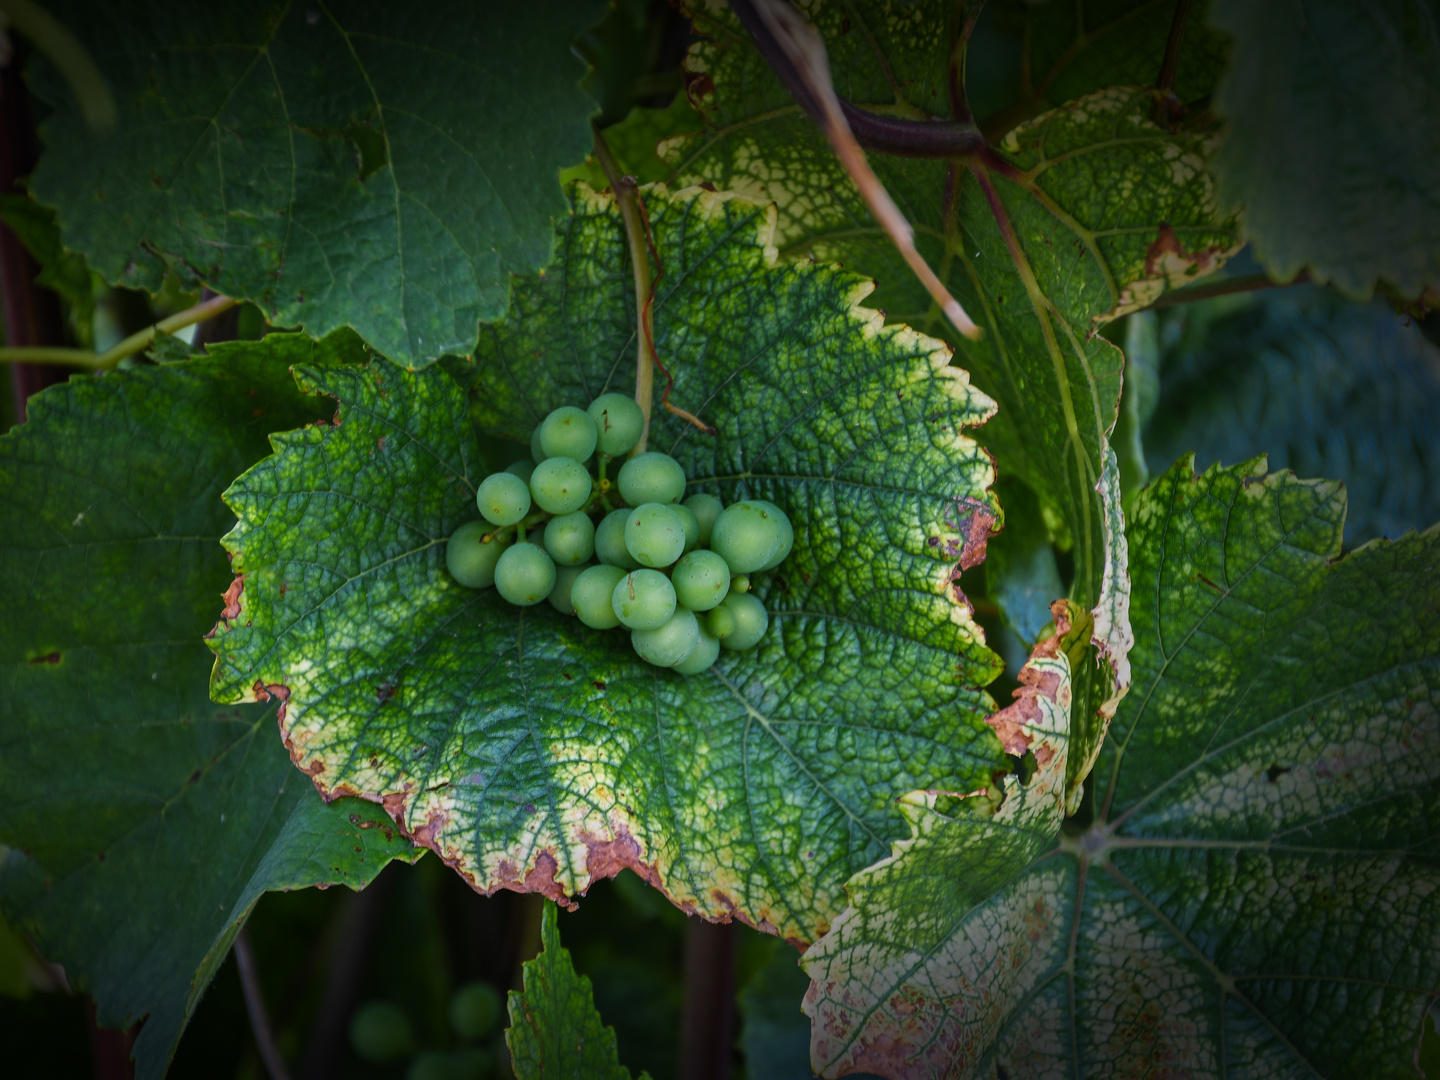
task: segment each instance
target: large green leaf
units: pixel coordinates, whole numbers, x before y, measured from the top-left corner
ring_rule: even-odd
[[[916,230],[916,245],[987,335],[982,343],[954,340],[960,360],[1001,409],[979,437],[1011,475],[1023,480],[1058,514],[1073,538],[1076,570],[1071,598],[1094,612],[1094,643],[1111,670],[1076,673],[1077,710],[1071,761],[1072,806],[1100,745],[1106,720],[1129,681],[1126,555],[1116,469],[1107,439],[1116,419],[1123,365],[1119,350],[1094,332],[1101,325],[1220,265],[1235,242],[1235,224],[1218,211],[1204,163],[1216,137],[1205,129],[1169,131],[1150,122],[1153,94],[1141,87],[1098,90],[1009,131],[997,147],[954,162],[871,155],[872,164]],[[712,3],[695,23],[706,35],[689,57],[708,129],[663,148],[680,180],[701,181],[775,200],[780,211],[777,243],[785,255],[840,262],[878,278],[877,303],[892,315],[930,333],[950,334],[946,322],[864,206],[817,127],[796,106],[727,9]],[[838,91],[873,112],[923,119],[947,113],[951,69],[950,4],[929,0],[915,5],[816,3],[807,12],[826,41]]]
[[[724,655],[712,670],[690,679],[639,662],[622,634],[596,632],[549,608],[514,609],[493,593],[462,590],[444,572],[444,538],[475,514],[474,490],[486,472],[471,423],[519,439],[553,407],[633,384],[634,302],[625,238],[611,199],[580,187],[551,271],[517,282],[510,316],[484,336],[475,358],[412,374],[390,367],[303,370],[304,385],[339,399],[338,425],[275,437],[277,453],[236,482],[226,497],[241,521],[226,542],[244,582],[239,614],[216,637],[215,696],[236,702],[265,691],[287,695],[284,727],[296,759],[324,790],[382,799],[412,833],[485,891],[505,886],[565,899],[628,865],[686,909],[713,918],[737,917],[802,943],[814,939],[840,910],[842,881],[882,854],[898,826],[893,799],[919,786],[974,790],[1007,762],[983,721],[992,701],[979,689],[1001,666],[950,589],[954,564],[971,565],[996,517],[990,458],[963,433],[994,408],[950,362],[946,347],[857,306],[867,283],[825,267],[774,264],[773,210],[719,193],[644,191],[664,275],[654,307],[656,344],[675,375],[673,399],[718,429],[707,436],[658,409],[650,444],[679,458],[695,490],[775,500],[795,523],[795,549],[783,569],[756,589],[773,618],[757,652]]]
[[[1182,306],[1167,318],[1158,410],[1144,433],[1146,454],[1155,472],[1185,451],[1195,451],[1198,465],[1247,460],[1264,449],[1272,466],[1341,480],[1349,490],[1344,540],[1352,546],[1382,534],[1391,537],[1440,519],[1440,351],[1408,319],[1383,302],[1352,304],[1324,289],[1302,287]]]
[[[1131,532],[1135,594],[1135,686],[1119,710],[1098,768],[1095,822],[1036,859],[1019,879],[975,884],[992,853],[967,842],[974,822],[921,805],[911,812],[913,835],[889,860],[851,882],[854,905],[807,955],[815,1066],[829,1076],[867,1066],[892,1077],[1193,1076],[1412,1078],[1423,1018],[1440,990],[1440,664],[1440,529],[1371,544],[1339,560],[1344,503],[1341,485],[1270,473],[1259,460],[1195,477],[1184,460],[1139,496]]]
[[[514,1075],[521,1080],[631,1080],[631,1072],[618,1061],[614,1031],[605,1025],[595,1005],[589,978],[576,974],[569,952],[562,946],[557,924],[557,907],[546,901],[541,918],[541,953],[523,965],[523,990],[509,993],[508,1008],[511,1023],[504,1038],[512,1057]]]
[[[274,708],[213,705],[207,694],[208,651],[201,639],[214,622],[216,600],[230,579],[220,537],[233,521],[219,496],[231,479],[266,452],[265,431],[304,423],[330,410],[296,391],[284,364],[331,354],[334,348],[291,336],[271,339],[266,348],[227,346],[214,358],[79,379],[30,399],[28,421],[0,440],[0,777],[0,843],[13,847],[0,865],[0,898],[7,920],[33,938],[48,959],[62,963],[72,984],[96,996],[100,1024],[122,1027],[146,1019],[134,1048],[140,1077],[161,1076],[188,1017],[258,896],[265,890],[342,882],[359,888],[391,858],[412,850],[378,808],[350,800],[325,806],[289,762],[274,728]]]
[[[449,1],[417,7],[370,1],[269,6],[233,0],[199,6],[136,0],[121,4],[59,0],[52,11],[74,32],[104,73],[120,109],[114,132],[92,132],[67,86],[52,68],[37,62],[33,85],[54,111],[40,128],[46,147],[32,186],[38,198],[57,207],[66,245],[83,253],[109,282],[157,290],[167,265],[222,292],[256,301],[274,321],[322,334],[348,324],[395,361],[419,367],[441,354],[469,352],[478,320],[496,318],[505,308],[510,273],[540,266],[549,258],[552,218],[565,210],[556,170],[583,157],[591,139],[587,118],[594,107],[577,83],[584,67],[569,51],[573,37],[605,12],[600,0],[480,5]]]
[[[1440,186],[1440,5],[1433,0],[1286,0],[1274,3],[1213,0],[1212,23],[1235,37],[1234,63],[1216,95],[1216,107],[1227,119],[1227,136],[1214,161],[1223,202],[1244,208],[1245,231],[1263,264],[1280,280],[1288,280],[1307,267],[1313,278],[1365,298],[1380,278],[1410,298],[1440,287],[1440,209],[1434,197]]]

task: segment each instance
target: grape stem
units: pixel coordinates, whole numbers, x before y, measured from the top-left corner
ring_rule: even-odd
[[[647,447],[653,401],[655,356],[651,307],[653,287],[645,229],[642,222],[638,194],[638,182],[634,176],[621,175],[616,161],[596,126],[594,130],[594,153],[608,180],[620,211],[629,247],[636,294],[638,335],[635,399],[643,416],[642,430],[638,441],[631,453],[632,457],[645,452]]]
[[[502,539],[512,530],[516,531],[517,540],[524,542],[526,530],[545,523],[555,516],[547,511],[540,510],[526,516],[512,525],[497,527],[482,537],[482,542],[487,543]],[[608,510],[611,505],[596,483],[586,503],[577,511],[589,515],[598,503]]]
[[[716,430],[688,411],[672,404],[669,399],[673,386],[673,375],[660,359],[654,342],[653,309],[655,294],[664,276],[663,264],[655,247],[646,209],[638,191],[638,181],[634,176],[621,175],[617,163],[599,131],[594,129],[595,155],[609,181],[620,211],[627,238],[635,282],[638,332],[636,398],[643,415],[642,434],[629,456],[634,457],[646,451],[653,405],[654,369],[659,367],[666,381],[661,404],[669,412],[707,434],[715,434]],[[657,272],[652,281],[650,259],[654,259]]]
[[[216,296],[211,299],[162,320],[126,338],[105,352],[98,354],[81,349],[37,347],[0,348],[0,362],[53,363],[88,367],[98,371],[112,369],[125,357],[141,352],[153,343],[157,332],[171,333],[214,317],[235,306],[239,301],[228,296]]]

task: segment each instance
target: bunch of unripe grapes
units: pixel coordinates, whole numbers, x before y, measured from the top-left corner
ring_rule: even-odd
[[[531,435],[531,461],[516,462],[480,483],[476,501],[483,519],[459,527],[447,542],[446,565],[457,583],[473,588],[493,587],[510,603],[526,608],[544,601],[595,629],[627,628],[636,653],[646,661],[690,676],[711,667],[722,649],[753,649],[768,628],[768,613],[750,592],[749,574],[772,570],[792,551],[793,529],[785,513],[769,501],[747,500],[726,506],[708,493],[683,498],[687,480],[679,462],[664,453],[644,452],[624,460],[613,480],[607,473],[638,444],[645,420],[635,401],[619,393],[606,393],[583,410],[566,405],[551,412]]]

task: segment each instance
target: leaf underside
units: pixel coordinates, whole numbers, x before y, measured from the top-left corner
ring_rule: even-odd
[[[1345,506],[1340,485],[1267,472],[1261,460],[1195,477],[1184,460],[1139,496],[1131,534],[1136,605],[1135,687],[1121,705],[1096,771],[1098,817],[1088,831],[1065,840],[1005,887],[977,898],[957,850],[970,823],[930,809],[911,814],[915,835],[890,862],[852,881],[855,904],[807,957],[822,1011],[812,1044],[815,1067],[830,1076],[883,1064],[890,1077],[1108,1075],[1175,1069],[1194,1077],[1310,1075],[1412,1078],[1423,1018],[1440,989],[1440,806],[1440,651],[1434,642],[1440,598],[1440,530],[1374,543],[1338,560]],[[883,1062],[872,1034],[907,1024],[905,1052]],[[830,991],[841,976],[852,997]]]
[[[569,50],[574,37],[605,13],[600,0],[475,6],[454,1],[417,7],[362,0],[269,7],[236,0],[199,6],[137,0],[121,4],[61,0],[47,7],[77,36],[108,82],[120,110],[115,131],[91,132],[73,93],[55,69],[37,60],[32,85],[54,111],[40,127],[46,148],[31,186],[37,198],[57,208],[66,246],[85,254],[108,282],[157,291],[168,267],[225,294],[255,301],[280,325],[301,325],[318,337],[347,324],[398,363],[421,367],[443,353],[466,354],[474,344],[477,321],[504,313],[510,273],[540,267],[550,255],[551,221],[566,208],[555,175],[589,148],[592,103],[577,84],[584,68]]]
[[[1106,717],[1129,682],[1126,554],[1116,472],[1107,437],[1116,420],[1123,364],[1119,350],[1095,332],[1099,326],[1219,267],[1237,244],[1236,223],[1218,210],[1204,162],[1217,137],[1205,127],[1166,130],[1151,122],[1152,94],[1147,88],[1108,85],[1103,76],[1119,76],[1126,42],[1137,48],[1154,37],[1145,5],[1121,5],[1110,23],[1085,28],[1096,35],[1053,59],[1081,97],[1010,129],[993,149],[962,162],[870,155],[870,162],[916,231],[916,246],[987,335],[977,344],[952,336],[960,361],[999,405],[999,413],[978,436],[1010,475],[1024,480],[1053,508],[1073,536],[1076,571],[1070,598],[1095,612],[1094,642],[1110,669],[1077,672],[1070,786],[1073,806],[1103,738]],[[725,5],[715,2],[696,15],[702,38],[686,60],[708,128],[694,137],[670,140],[662,149],[680,182],[706,181],[778,203],[777,243],[784,255],[839,262],[878,279],[876,302],[892,316],[929,333],[951,335],[948,324],[870,215],[818,129],[791,99]],[[918,5],[817,3],[805,12],[825,39],[838,91],[861,108],[915,118],[950,116],[951,4],[931,0]],[[1042,54],[1070,31],[1046,23]],[[1083,53],[1089,75],[1067,65]]]
[[[219,539],[234,520],[219,498],[229,479],[267,453],[266,430],[305,422],[331,410],[297,392],[285,366],[325,352],[304,338],[279,336],[262,357],[232,347],[212,358],[78,379],[29,399],[29,420],[0,440],[0,721],[0,842],[12,849],[0,865],[0,900],[6,920],[32,938],[46,958],[63,964],[72,986],[95,995],[100,1025],[123,1028],[144,1019],[134,1050],[139,1078],[161,1077],[189,1015],[261,892],[317,884],[365,885],[388,860],[414,851],[378,808],[349,799],[326,807],[288,761],[274,731],[274,707],[213,705],[206,690],[210,655],[200,638],[213,625],[216,599],[231,579]]]

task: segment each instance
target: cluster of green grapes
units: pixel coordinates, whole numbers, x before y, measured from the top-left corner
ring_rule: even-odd
[[[477,503],[484,520],[463,524],[447,541],[447,569],[459,584],[474,588],[494,587],[507,602],[526,607],[545,601],[596,629],[627,627],[636,653],[647,662],[691,675],[711,667],[722,649],[742,650],[754,647],[766,631],[769,615],[750,591],[749,574],[774,569],[792,551],[793,529],[785,513],[769,501],[749,500],[725,506],[715,497],[699,493],[681,501],[687,481],[681,465],[667,454],[646,451],[624,461],[613,481],[606,474],[614,460],[636,448],[644,418],[632,398],[607,392],[583,410],[568,406],[552,411],[531,435],[531,461],[522,461],[487,477],[478,488]]]

